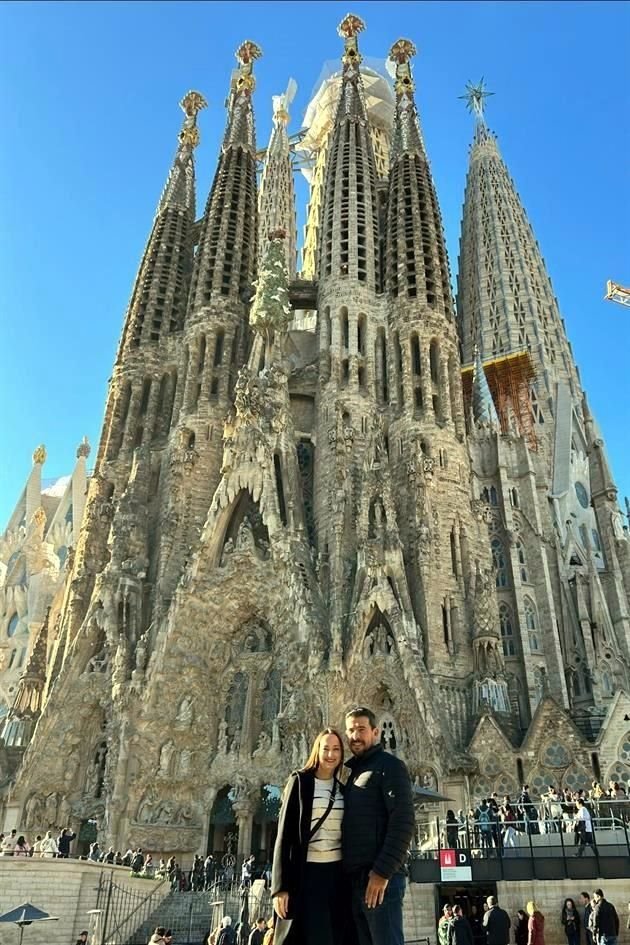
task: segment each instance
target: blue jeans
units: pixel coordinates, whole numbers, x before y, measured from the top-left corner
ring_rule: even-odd
[[[367,871],[352,876],[352,913],[359,945],[404,945],[403,920],[402,906],[406,885],[405,877],[400,874],[393,875],[386,888],[382,905],[369,909],[365,902],[365,892],[367,884]]]

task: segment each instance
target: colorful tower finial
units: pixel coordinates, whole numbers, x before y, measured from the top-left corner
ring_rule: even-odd
[[[485,123],[484,110],[485,106],[484,103],[486,98],[496,93],[487,90],[482,77],[476,85],[469,81],[466,86],[466,94],[458,97],[466,101],[468,110],[475,115],[478,121]]]
[[[357,65],[361,62],[362,58],[358,50],[358,45],[357,38],[360,33],[365,30],[365,23],[361,18],[354,14],[348,13],[338,26],[338,34],[344,38],[344,43],[345,51],[342,60],[346,66],[353,65]]]
[[[409,62],[417,53],[416,48],[412,41],[404,38],[399,38],[392,46],[390,50],[389,57],[396,65],[396,74],[395,89],[397,96],[414,91],[414,85]]]
[[[235,81],[234,92],[238,95],[243,94],[248,96],[252,94],[255,88],[255,79],[253,75],[253,63],[262,56],[262,51],[260,47],[251,40],[245,40],[238,48],[235,54],[237,60],[240,66]]]
[[[34,450],[32,458],[34,464],[42,465],[46,462],[47,454],[45,446],[41,444]]]
[[[194,149],[198,144],[200,139],[197,124],[197,116],[200,111],[207,107],[207,102],[201,93],[194,91],[189,91],[181,100],[180,105],[186,116],[182,129],[179,134],[179,140],[182,146]]]

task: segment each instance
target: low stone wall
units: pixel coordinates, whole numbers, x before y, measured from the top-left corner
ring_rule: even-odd
[[[25,928],[23,945],[73,945],[82,929],[90,929],[89,911],[96,908],[100,874],[113,872],[116,884],[146,895],[159,886],[159,881],[133,879],[126,867],[112,867],[81,860],[0,857],[0,914],[27,901],[53,915],[58,916],[60,920],[36,923]],[[17,945],[19,938],[19,928],[3,923],[0,927],[0,945]],[[168,895],[170,887],[165,882],[158,894]]]

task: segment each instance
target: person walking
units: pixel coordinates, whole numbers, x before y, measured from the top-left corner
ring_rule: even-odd
[[[448,925],[448,945],[474,945],[473,933],[469,921],[463,913],[461,905],[456,904],[453,908],[453,916]]]
[[[598,888],[594,891],[592,899],[593,905],[589,921],[595,945],[617,945],[620,924],[618,915],[613,904],[606,900],[602,889]]]
[[[586,847],[588,844],[596,855],[597,853],[594,841],[592,821],[591,813],[582,799],[578,799],[576,803],[577,805],[577,811],[575,815],[575,821],[577,829],[578,851],[573,855],[580,858],[584,853]]]
[[[483,924],[486,934],[486,941],[487,945],[509,945],[511,924],[509,916],[507,912],[499,906],[496,896],[489,896],[486,901],[488,908],[483,917]]]
[[[318,734],[303,768],[291,774],[284,790],[273,857],[271,890],[276,918],[274,945],[340,945],[345,930],[342,861],[342,823],[344,815],[344,794],[338,777],[342,767],[344,753],[341,735],[330,727]]]
[[[538,908],[534,901],[529,901],[526,906],[526,911],[529,917],[528,922],[528,941],[527,945],[545,945],[544,936],[544,917]]]
[[[561,913],[561,920],[567,940],[568,945],[579,945],[580,939],[580,922],[579,915],[573,898],[566,898]]]
[[[523,909],[519,909],[517,912],[516,920],[514,924],[514,935],[515,945],[527,945],[528,935],[528,917],[526,913]]]
[[[343,830],[343,867],[350,878],[352,911],[359,945],[404,945],[402,905],[406,886],[405,866],[415,826],[411,779],[403,761],[384,750],[374,713],[367,707],[356,707],[346,714],[346,733],[352,757],[347,763],[350,774],[345,790],[345,812]]]

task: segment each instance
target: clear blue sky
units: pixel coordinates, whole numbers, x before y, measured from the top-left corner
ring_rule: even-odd
[[[47,477],[69,473],[80,438],[87,433],[96,451],[111,367],[133,279],[174,150],[181,117],[177,102],[190,87],[202,91],[211,105],[200,117],[202,143],[197,152],[198,204],[202,209],[213,175],[225,115],[223,106],[237,45],[247,37],[262,45],[255,102],[259,142],[266,142],[270,130],[271,95],[282,91],[290,75],[299,83],[291,128],[296,131],[324,61],[340,56],[336,24],[350,8],[368,22],[360,41],[363,54],[384,59],[391,43],[401,35],[412,38],[420,50],[415,69],[424,132],[444,218],[452,266],[456,272],[461,211],[472,122],[459,98],[467,81],[483,77],[494,92],[487,114],[533,225],[548,266],[590,402],[601,427],[621,494],[630,494],[629,405],[630,310],[602,301],[606,278],[630,285],[630,260],[627,108],[630,83],[630,8],[627,3],[395,2],[342,2],[237,3],[175,2],[149,3],[5,3],[0,6],[0,86],[4,103],[0,152],[0,401],[4,418],[0,432],[0,529],[4,527],[30,468],[32,449],[42,441],[48,447]]]

